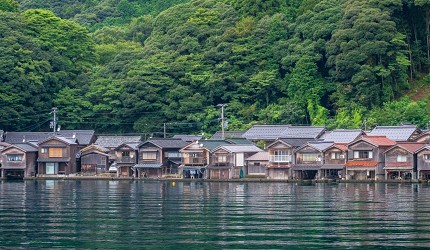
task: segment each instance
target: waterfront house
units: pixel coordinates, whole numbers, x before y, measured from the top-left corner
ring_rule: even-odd
[[[76,156],[78,152],[78,143],[76,138],[68,138],[56,136],[53,136],[39,142],[38,147],[38,175],[66,175],[78,173],[78,169],[76,160]]]
[[[321,167],[321,179],[341,179],[345,177],[345,167],[347,152],[347,145],[344,143],[335,143],[323,150],[324,157],[323,164]]]
[[[427,143],[425,145],[416,151],[417,172],[417,178],[421,180],[430,180],[430,147]]]
[[[282,138],[277,140],[271,144],[267,146],[268,156],[269,154],[267,169],[268,177],[271,179],[288,179],[292,178],[291,168],[294,162],[294,155],[293,151],[298,148],[305,144],[309,141],[315,141],[310,138]]]
[[[138,147],[138,163],[133,167],[137,170],[135,173],[137,177],[144,177],[157,178],[176,175],[178,174],[178,168],[181,164],[182,155],[179,150],[189,144],[181,139],[163,139],[150,139],[142,143]]]
[[[388,149],[385,153],[385,179],[396,179],[403,180],[416,179],[417,163],[416,162],[415,152],[426,144],[422,143],[410,142],[399,142],[394,146]]]
[[[370,136],[366,135],[348,144],[348,156],[346,164],[346,178],[356,180],[380,180],[385,178],[384,166],[385,162],[384,154],[387,149],[397,144],[396,142],[384,136]]]
[[[386,136],[387,138],[397,142],[400,142],[415,141],[419,136],[422,132],[417,126],[413,125],[403,125],[399,126],[377,126],[367,133],[367,135],[372,136]]]
[[[246,173],[246,177],[256,177],[267,178],[268,175],[267,166],[269,162],[269,153],[266,151],[262,151],[257,153],[256,153],[245,159],[246,161],[246,166],[247,170]]]
[[[292,169],[293,171],[293,179],[318,179],[322,178],[321,168],[324,162],[323,151],[327,148],[333,145],[333,142],[312,142],[304,145],[295,150],[295,161]]]
[[[266,146],[274,142],[280,138],[298,138],[317,139],[321,137],[324,133],[326,131],[325,127],[317,126],[304,126],[282,125],[255,125],[246,132],[241,136],[247,139],[254,142],[263,142]]]
[[[179,169],[179,174],[184,178],[190,178],[194,179],[201,178],[207,178],[207,167],[210,163],[210,152],[218,146],[230,144],[230,143],[223,140],[202,140],[193,142],[179,150],[182,154],[182,163]]]
[[[15,179],[22,179],[22,178],[35,176],[37,168],[37,155],[38,149],[36,145],[29,143],[20,143],[7,146],[1,150],[2,157],[1,162],[2,163],[0,167],[1,174],[0,176],[4,178]]]
[[[81,173],[92,173],[96,174],[106,172],[108,172],[109,168],[109,149],[101,147],[101,146],[92,144],[80,150],[81,168]]]
[[[133,166],[134,167],[137,163],[137,158],[138,153],[137,152],[139,143],[124,143],[115,148],[114,153],[115,151],[115,162],[110,166],[112,167],[116,167],[117,169],[117,176],[120,177],[132,177],[135,175]]]
[[[245,167],[245,159],[250,156],[254,154],[263,150],[254,145],[239,145],[234,144],[230,145],[223,145],[219,146],[211,151],[211,159],[208,168],[209,173],[208,178],[213,179],[233,179],[244,178],[246,170]]]
[[[115,149],[119,146],[126,143],[141,143],[141,136],[137,135],[99,135],[96,140],[94,144],[95,144],[103,148],[105,148],[109,149],[109,158],[110,164],[114,163],[116,159]]]

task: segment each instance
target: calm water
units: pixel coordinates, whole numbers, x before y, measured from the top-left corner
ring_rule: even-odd
[[[184,249],[267,248],[331,248],[350,249],[363,248],[421,247],[430,248],[430,186],[414,184],[327,184],[305,185],[281,183],[187,183],[128,181],[50,181],[0,182],[0,248],[106,248],[135,248],[139,249],[154,248]]]

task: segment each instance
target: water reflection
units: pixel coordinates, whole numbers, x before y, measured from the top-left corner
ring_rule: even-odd
[[[56,180],[48,181],[0,182],[0,243],[2,247],[43,248],[65,247],[86,248],[128,248],[132,247],[201,248],[203,244],[217,248],[281,248],[293,246],[311,248],[370,246],[430,247],[428,240],[430,236],[430,192],[428,185],[408,184],[319,184],[307,185],[280,183],[229,183],[167,182],[129,181],[76,181]]]

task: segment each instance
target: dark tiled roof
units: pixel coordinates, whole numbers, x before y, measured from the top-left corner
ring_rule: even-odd
[[[40,142],[45,140],[48,138],[53,136],[53,132],[5,132],[5,142],[12,144],[17,143],[21,143],[24,141],[36,141]],[[62,130],[56,134],[60,137],[71,138],[75,137],[80,145],[87,145],[91,144],[95,134],[94,130]]]
[[[275,140],[278,138],[319,138],[324,131],[325,131],[325,127],[311,126],[304,126],[282,125],[255,125],[244,133],[242,137],[246,138],[250,140]]]
[[[74,138],[68,138],[57,136],[53,136],[49,137],[43,140],[38,142],[40,144],[44,143],[50,140],[56,140],[61,141],[65,143],[70,145],[71,144],[77,144],[76,141],[78,141]]]
[[[376,126],[371,132],[367,133],[368,135],[377,136],[385,136],[392,140],[397,141],[408,141],[411,137],[416,131],[421,131],[414,125],[404,125],[400,126]]]
[[[162,138],[158,139],[150,139],[140,144],[139,147],[141,147],[145,144],[147,143],[151,143],[161,148],[177,148],[179,149],[184,147],[189,144],[189,142],[179,139],[165,139]]]
[[[328,148],[334,144],[333,142],[318,142],[316,143],[310,143],[306,144],[322,152],[323,151]],[[303,146],[301,147],[303,147],[307,146],[305,145]]]
[[[224,134],[225,139],[234,138],[238,138],[242,137],[242,135],[246,132],[244,131],[225,131]],[[218,131],[209,139],[214,140],[221,140],[222,138],[222,132],[220,131]]]
[[[219,146],[224,145],[232,144],[228,142],[223,140],[200,140],[202,141],[198,141],[198,143],[203,145],[203,147],[211,151],[212,150]]]
[[[325,140],[326,141],[331,141],[337,143],[348,143],[353,141],[363,134],[363,130],[353,130],[341,129],[337,129],[332,131],[327,131],[322,135],[321,139]]]
[[[309,142],[315,142],[315,140],[307,138],[282,138],[278,140],[281,141],[293,147],[300,147],[304,145]]]
[[[17,147],[21,149],[25,152],[38,152],[38,148],[30,144],[24,143],[15,143],[17,144],[9,145],[9,146],[4,148],[3,150],[13,147]]]
[[[203,138],[201,135],[175,135],[171,138],[176,139],[180,139],[187,142],[191,142],[195,141],[200,140]]]
[[[96,144],[106,148],[114,148],[124,143],[139,142],[141,141],[141,136],[127,135],[113,136],[115,135],[99,135],[101,136],[97,136],[97,139],[95,143]]]

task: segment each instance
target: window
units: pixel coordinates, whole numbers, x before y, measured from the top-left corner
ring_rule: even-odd
[[[157,158],[157,153],[155,152],[142,152],[142,159],[145,160],[156,160]]]
[[[288,150],[276,150],[275,152],[274,150],[274,155],[278,156],[282,156],[289,155]]]
[[[254,166],[261,166],[260,162],[254,162]]]
[[[339,152],[332,152],[331,155],[331,159],[340,159],[341,157],[341,153]]]
[[[41,148],[41,153],[48,153],[48,148]]]
[[[304,153],[302,157],[303,159],[303,161],[308,162],[318,161],[318,155],[314,153]]]
[[[54,157],[52,158],[61,157],[63,156],[62,148],[49,148],[49,157]]]
[[[398,155],[397,158],[397,162],[406,162],[407,160],[407,155]]]
[[[130,151],[122,151],[122,157],[129,157],[130,155]]]
[[[225,155],[218,155],[217,158],[217,162],[223,163],[227,162],[227,156]]]
[[[7,160],[10,161],[22,161],[23,157],[23,155],[21,154],[9,154],[11,155],[7,155]]]
[[[424,160],[430,160],[430,154],[424,154],[423,156]]]
[[[373,152],[371,151],[354,151],[353,154],[354,152],[353,158],[356,159],[369,159],[373,158]]]
[[[57,174],[58,172],[58,163],[46,163],[46,174]]]

